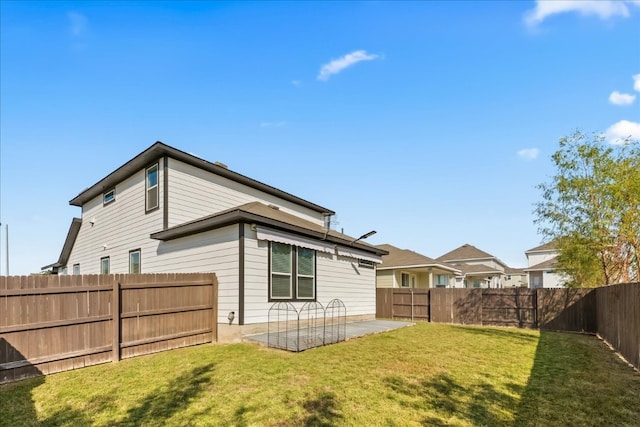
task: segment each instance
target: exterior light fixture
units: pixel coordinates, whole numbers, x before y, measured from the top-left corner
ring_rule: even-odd
[[[235,313],[234,311],[230,311],[227,317],[230,325],[232,324],[235,317]]]
[[[356,239],[350,242],[350,244],[352,244],[363,239],[365,239],[377,233],[375,230],[373,230],[369,232],[364,234]]]

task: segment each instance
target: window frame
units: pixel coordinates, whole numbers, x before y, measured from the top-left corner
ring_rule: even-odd
[[[145,173],[144,177],[145,181],[145,213],[152,212],[159,209],[160,205],[159,200],[160,202],[159,183],[160,182],[159,175],[159,161],[145,168]],[[150,171],[155,169],[156,174],[155,185],[151,186],[149,184],[149,177]],[[155,190],[155,206],[150,207],[149,204],[150,196],[149,198],[150,191]]]
[[[110,274],[110,256],[105,256],[107,257],[101,257],[100,260],[100,274],[102,275],[106,274]],[[106,272],[104,272],[104,267],[106,261]]]
[[[116,201],[116,191],[115,187],[112,188],[104,192],[103,193],[103,206],[106,206]],[[112,193],[112,197],[110,200],[106,200],[109,193]]]
[[[75,263],[77,264],[73,264],[73,275],[80,275],[80,263]]]
[[[129,274],[140,274],[142,273],[141,258],[141,250],[139,247],[138,249],[130,250],[129,253]],[[134,255],[135,254],[139,255],[138,256],[138,260],[137,265],[138,263],[138,271],[136,272],[132,272],[132,255]]]
[[[301,248],[297,246],[283,243],[270,241],[268,247],[268,302],[310,302],[317,301],[317,261],[316,250],[308,248]],[[272,253],[274,244],[288,246],[290,249],[289,255],[290,269],[289,273],[273,271],[273,258]],[[273,278],[274,274],[282,277],[289,276],[289,297],[273,296]],[[313,259],[312,264],[313,271],[312,275],[304,274],[299,274],[299,249],[311,251]],[[298,278],[312,278],[313,282],[312,291],[313,297],[300,297],[299,286],[299,282]]]
[[[400,288],[408,289],[412,288],[416,288],[417,282],[417,278],[416,274],[407,272],[401,272],[400,283]],[[408,286],[404,286],[404,280],[402,279],[406,276],[407,278]]]

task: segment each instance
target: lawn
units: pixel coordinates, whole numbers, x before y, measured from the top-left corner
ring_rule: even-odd
[[[420,323],[415,326],[361,338],[296,354],[264,348],[253,344],[205,345],[161,353],[0,386],[0,426],[40,425],[49,426],[157,426],[330,425],[454,425],[459,426],[494,425],[539,426],[640,425],[640,375],[625,364],[594,336],[527,330]]]

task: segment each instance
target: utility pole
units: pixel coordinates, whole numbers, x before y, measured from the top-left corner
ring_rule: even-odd
[[[5,249],[6,263],[6,276],[9,276],[9,239],[8,224],[6,224],[5,233],[5,241],[6,245]]]

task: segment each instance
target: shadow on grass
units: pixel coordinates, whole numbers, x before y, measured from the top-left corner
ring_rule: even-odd
[[[521,426],[573,425],[640,425],[640,377],[617,360],[615,355],[607,349],[593,336],[558,332],[549,332],[542,330],[537,348],[533,366],[526,387],[522,393],[516,412],[514,425]]]
[[[510,340],[520,340],[528,343],[538,341],[538,336],[534,334],[524,332],[520,329],[512,328],[507,329],[489,328],[481,326],[461,326],[455,325],[456,329],[462,330],[469,334],[482,335],[492,338],[502,338]]]
[[[165,386],[150,393],[137,401],[137,404],[128,410],[124,418],[119,420],[111,420],[111,423],[121,426],[135,426],[143,424],[152,425],[162,425],[176,413],[188,407],[193,400],[202,392],[205,385],[211,381],[211,372],[214,364],[207,364],[193,369],[172,380]],[[115,411],[118,405],[118,398],[117,393],[98,395],[89,400],[84,408],[80,409],[69,406],[66,406],[50,415],[38,424],[45,426],[59,426],[63,425],[76,426],[89,426],[94,424],[94,418],[96,414]]]
[[[502,408],[514,408],[517,403],[514,397],[500,391],[488,382],[481,382],[470,387],[459,384],[450,374],[439,374],[429,379],[416,383],[400,377],[389,377],[385,379],[386,385],[394,392],[399,403],[414,410],[423,412],[427,414],[422,420],[421,424],[426,426],[443,425],[449,425],[454,418],[457,423],[466,421],[474,425],[503,425],[506,421],[496,413]],[[491,402],[491,407],[487,404]]]
[[[339,411],[336,401],[335,394],[328,392],[323,392],[316,398],[305,401],[302,406],[307,411],[307,415],[303,422],[303,425],[308,426],[323,426],[325,427],[334,426],[336,422],[342,419],[343,417]]]

